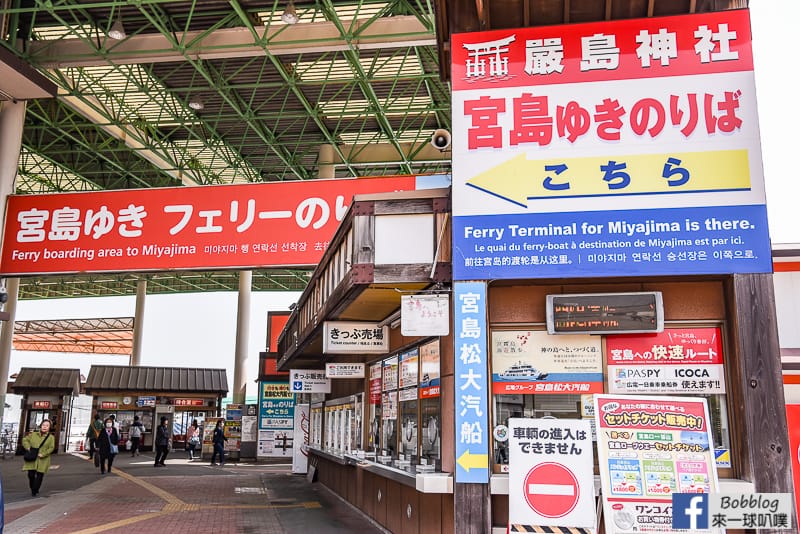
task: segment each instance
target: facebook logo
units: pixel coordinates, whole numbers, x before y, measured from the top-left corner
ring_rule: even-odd
[[[708,494],[687,493],[674,493],[672,496],[672,528],[677,529],[688,529],[693,531],[709,528],[709,498]]]

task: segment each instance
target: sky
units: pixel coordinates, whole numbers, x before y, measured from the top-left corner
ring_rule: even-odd
[[[800,121],[800,108],[793,104],[797,91],[797,77],[793,54],[794,47],[793,39],[797,31],[797,22],[800,18],[800,3],[796,0],[750,0],[751,24],[753,39],[754,67],[762,145],[762,151],[771,239],[773,244],[800,244],[800,226],[797,215],[800,189],[793,158],[798,149],[791,128]]]
[[[798,106],[791,106],[797,87],[788,80],[795,78],[791,39],[796,31],[796,21],[800,20],[800,3],[796,0],[752,0],[750,4],[757,94],[770,228],[773,244],[800,243],[800,226],[796,221],[798,186],[792,158],[798,149],[790,132],[799,119]],[[141,365],[150,366],[203,367],[225,367],[228,372],[229,387],[233,387],[233,365],[235,349],[237,293],[206,293],[173,295],[148,295],[146,302]],[[105,297],[101,298],[34,301],[19,301],[16,320],[35,320],[134,316],[135,297]],[[252,297],[248,358],[246,363],[248,396],[255,395],[259,353],[266,346],[266,317],[269,310],[285,310],[300,297],[298,292],[253,292]],[[79,368],[85,376],[92,364],[128,365],[128,357],[22,352],[12,351],[10,373],[18,372],[21,366]]]

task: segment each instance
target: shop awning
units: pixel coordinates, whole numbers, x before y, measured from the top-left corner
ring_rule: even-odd
[[[41,368],[22,368],[17,375],[16,380],[8,385],[13,393],[21,395],[32,392],[51,392],[62,395],[78,395],[80,391],[80,370],[76,369]]]
[[[116,391],[141,392],[160,392],[202,394],[226,394],[228,390],[226,369],[161,367],[92,366],[84,387],[86,393],[92,395],[103,392]]]

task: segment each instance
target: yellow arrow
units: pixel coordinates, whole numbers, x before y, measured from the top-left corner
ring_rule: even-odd
[[[488,454],[471,454],[468,448],[457,460],[457,462],[462,468],[468,472],[472,469],[479,468],[488,469]]]
[[[517,156],[468,180],[467,184],[525,207],[529,199],[564,198],[594,196],[617,196],[649,194],[744,190],[751,189],[747,149],[718,151],[654,154],[602,156],[556,160],[528,160],[525,153]],[[608,166],[610,161],[626,166],[620,170],[630,177],[629,184],[614,190],[608,186],[622,183],[622,178],[615,178],[608,182],[603,179],[606,174],[602,167]],[[670,185],[670,181],[677,183],[682,177],[677,173],[664,178],[665,163],[672,169],[686,169],[689,178],[679,185]],[[550,186],[545,186],[548,177]]]

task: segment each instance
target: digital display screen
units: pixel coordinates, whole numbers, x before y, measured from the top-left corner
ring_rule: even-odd
[[[634,293],[611,293],[560,295],[547,295],[547,325],[549,334],[575,334],[582,333],[597,334],[626,332],[635,333],[663,331],[663,305],[661,292],[638,292]]]

